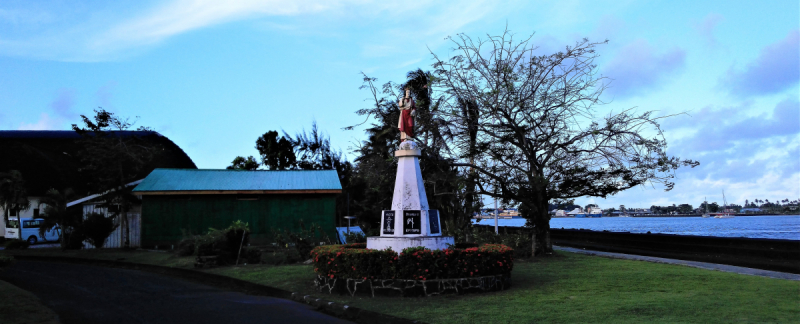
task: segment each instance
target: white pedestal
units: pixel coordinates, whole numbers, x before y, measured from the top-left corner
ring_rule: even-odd
[[[389,248],[398,253],[402,252],[402,250],[406,248],[423,246],[432,250],[444,250],[450,245],[454,245],[454,238],[449,236],[420,236],[416,237],[367,237],[367,247],[371,249],[377,249],[381,250]]]
[[[442,237],[442,231],[441,220],[437,210],[430,210],[427,199],[418,159],[421,153],[415,142],[407,140],[401,143],[395,154],[398,159],[398,166],[391,209],[382,211],[380,237],[369,237],[367,241],[367,248],[374,249],[384,249],[390,247],[395,251],[399,252],[408,247],[422,246],[434,250],[447,248],[447,244],[454,244],[453,237]]]

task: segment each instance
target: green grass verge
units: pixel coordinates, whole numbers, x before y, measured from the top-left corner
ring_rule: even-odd
[[[11,284],[4,281],[0,280],[0,323],[9,324],[37,323],[40,324],[57,324],[59,323],[57,314],[42,304],[36,296]]]
[[[281,266],[255,265],[215,268],[203,271],[224,275],[283,289],[311,295],[386,314],[433,323],[519,323],[542,322],[604,322],[627,323],[656,322],[703,322],[707,323],[754,322],[800,322],[800,282],[759,277],[699,269],[682,266],[595,257],[563,252],[559,252],[552,257],[517,260],[512,275],[513,286],[509,290],[482,294],[452,295],[425,298],[375,297],[331,295],[315,291],[312,282],[314,274],[310,265],[285,265]],[[182,267],[190,267],[193,259],[189,257],[178,257],[167,253],[108,251],[72,251],[65,254],[80,257],[88,257]],[[21,253],[64,255],[58,251],[49,252],[29,250]]]

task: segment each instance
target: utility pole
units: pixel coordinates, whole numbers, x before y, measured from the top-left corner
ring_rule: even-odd
[[[498,209],[496,196],[494,200],[495,204],[495,216],[494,221],[495,233],[498,234],[499,234],[498,227]]]

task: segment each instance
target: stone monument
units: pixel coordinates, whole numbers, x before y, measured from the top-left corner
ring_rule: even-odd
[[[405,248],[422,246],[432,250],[445,249],[450,245],[454,244],[454,237],[442,236],[441,220],[438,211],[429,208],[423,180],[421,174],[418,157],[422,154],[419,147],[412,139],[413,135],[413,117],[415,113],[415,106],[407,88],[405,94],[398,104],[401,110],[400,122],[398,126],[401,132],[401,143],[395,153],[398,160],[398,165],[391,209],[382,211],[380,236],[367,238],[367,249],[385,249],[391,247],[393,251],[400,252]]]

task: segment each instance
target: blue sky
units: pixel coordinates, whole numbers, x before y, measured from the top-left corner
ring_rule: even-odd
[[[0,3],[0,129],[65,129],[99,106],[123,116],[141,116],[137,124],[151,126],[181,146],[200,168],[225,168],[236,155],[255,155],[254,140],[268,130],[284,130],[292,134],[317,122],[339,148],[346,151],[364,137],[362,128],[347,132],[340,129],[363,121],[353,111],[370,106],[368,91],[360,90],[362,71],[382,81],[403,82],[407,72],[415,68],[430,69],[433,54],[448,56],[452,45],[445,38],[461,32],[474,37],[502,32],[505,26],[522,37],[534,33],[533,40],[543,53],[554,52],[584,37],[610,41],[599,48],[599,71],[614,80],[604,97],[611,102],[600,111],[615,111],[635,107],[639,111],[656,110],[658,115],[681,114],[662,121],[671,154],[702,161],[698,168],[677,170],[676,188],[668,193],[657,187],[636,188],[606,199],[587,198],[576,201],[582,204],[594,202],[605,208],[623,204],[629,207],[689,203],[698,206],[704,197],[721,203],[723,188],[729,201],[743,204],[745,199],[798,199],[800,193],[800,6],[797,1],[429,1],[209,1],[138,1],[4,1]]]

